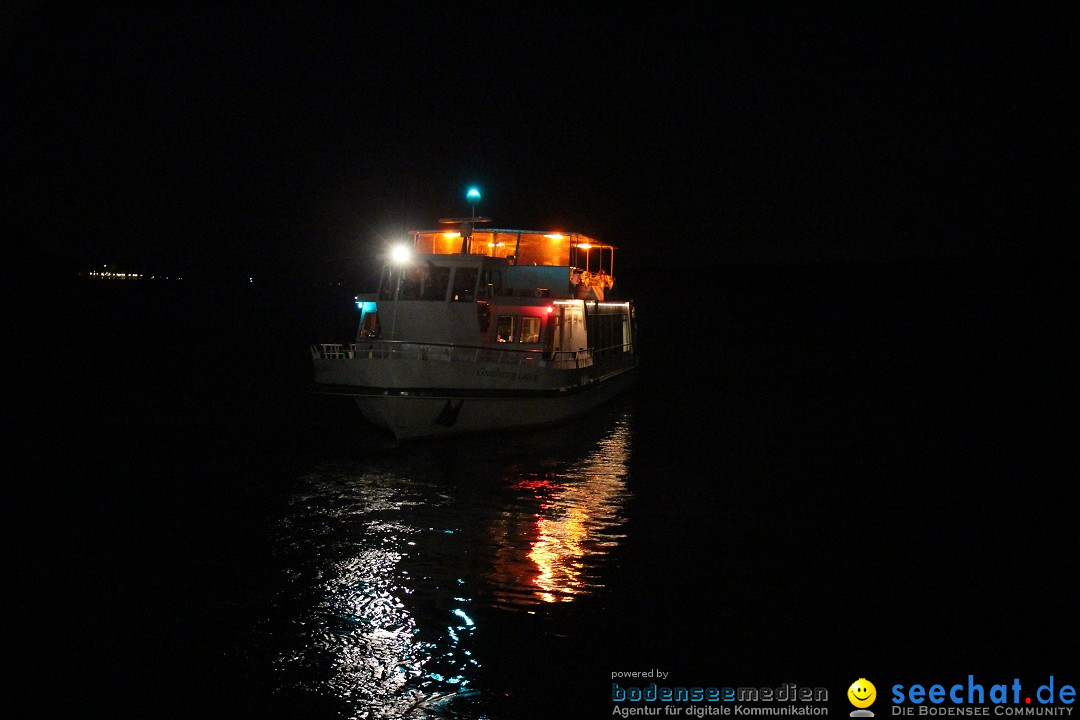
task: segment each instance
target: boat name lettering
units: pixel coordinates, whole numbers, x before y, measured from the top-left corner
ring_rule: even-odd
[[[480,377],[487,377],[514,380],[524,380],[533,382],[537,381],[539,377],[538,373],[534,373],[519,372],[511,370],[498,370],[478,369],[476,374]]]

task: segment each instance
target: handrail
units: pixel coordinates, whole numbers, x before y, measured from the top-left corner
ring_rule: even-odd
[[[325,343],[311,347],[314,358],[343,359],[368,358],[373,359],[412,359],[457,362],[493,362],[511,364],[520,364],[543,360],[543,351],[538,349],[500,348],[458,345],[439,343],[417,343],[405,341],[379,341],[349,343]]]
[[[418,342],[414,340],[386,340],[380,339],[361,340],[354,342],[325,342],[320,344],[329,345],[337,345],[341,347],[345,345],[377,344],[382,345],[399,345],[403,347],[410,345],[419,348],[449,348],[459,350],[497,350],[510,353],[540,353],[544,351],[534,348],[496,348],[491,345],[464,345],[453,342]],[[515,343],[504,343],[510,345]]]
[[[632,347],[630,343],[610,346],[606,348],[588,348],[575,351],[559,351],[549,354],[539,349],[506,348],[459,345],[440,343],[419,343],[391,340],[380,340],[350,343],[324,343],[310,345],[313,359],[353,359],[424,360],[454,362],[487,362],[503,364],[522,364],[534,362],[550,362],[556,369],[578,368],[592,365],[595,357],[606,351],[621,347],[626,352]]]

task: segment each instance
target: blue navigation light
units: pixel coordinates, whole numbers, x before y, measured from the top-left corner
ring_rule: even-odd
[[[470,187],[467,192],[466,197],[469,202],[474,203],[478,202],[481,198],[481,195],[479,189],[475,187]]]

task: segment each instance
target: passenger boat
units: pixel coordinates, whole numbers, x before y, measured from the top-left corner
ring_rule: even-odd
[[[479,228],[490,220],[475,217],[441,220],[442,229],[413,231],[410,242],[393,249],[382,271],[377,293],[355,297],[360,316],[355,342],[318,344],[311,347],[316,393],[354,396],[364,417],[399,440],[556,423],[598,407],[628,386],[638,366],[635,313],[631,299],[618,299],[614,271],[615,247],[578,233]]]

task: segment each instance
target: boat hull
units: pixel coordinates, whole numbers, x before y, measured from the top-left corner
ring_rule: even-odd
[[[389,431],[399,440],[444,435],[484,432],[557,423],[588,412],[609,401],[628,387],[637,375],[634,371],[628,370],[603,380],[561,392],[557,391],[516,396],[510,393],[486,393],[463,391],[426,394],[400,393],[356,396],[356,402],[365,418],[370,422]]]
[[[365,382],[340,384],[341,375],[336,372],[338,383],[317,383],[315,390],[320,393],[352,396],[366,420],[390,432],[398,440],[455,434],[483,432],[556,423],[590,411],[607,402],[627,388],[636,378],[636,362],[626,362],[627,358],[616,367],[603,368],[603,362],[580,370],[529,373],[543,378],[538,382],[531,377],[527,387],[519,383],[507,382],[508,373],[471,371],[472,378],[485,377],[487,382],[481,384],[435,387],[412,383],[387,387]],[[371,373],[371,363],[342,363],[338,371],[352,364],[351,380],[361,373],[369,380],[380,372]],[[553,377],[572,382],[556,383]]]

